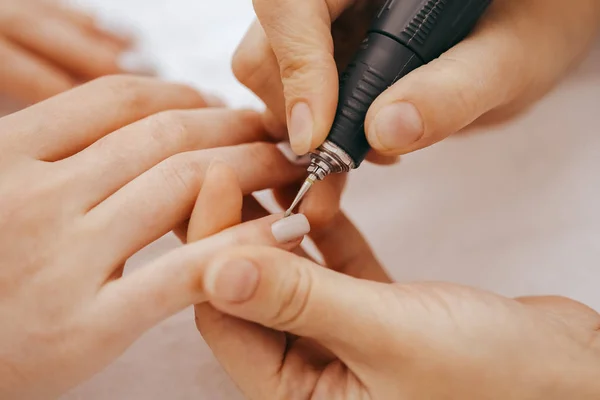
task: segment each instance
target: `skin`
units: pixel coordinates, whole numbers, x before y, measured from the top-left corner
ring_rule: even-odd
[[[196,259],[236,243],[270,244],[276,242],[270,233],[270,225],[282,216],[271,216],[225,231],[206,240],[179,249],[122,278],[124,262],[136,252],[176,227],[183,231],[197,201],[195,214],[207,215],[203,208],[212,205],[202,200],[203,186],[214,160],[232,164],[231,172],[240,193],[247,194],[262,189],[285,186],[298,179],[303,170],[289,163],[273,143],[269,143],[259,115],[253,112],[208,108],[205,101],[194,89],[147,78],[113,76],[94,81],[0,120],[0,255],[0,321],[0,398],[23,399],[54,398],[104,368],[147,330],[176,312],[204,300],[201,271],[196,268]],[[202,226],[202,217],[195,217],[191,227]]]
[[[82,82],[106,75],[125,72],[119,66],[119,56],[131,46],[133,40],[100,29],[92,16],[50,0],[0,0],[0,57],[2,61],[0,68],[0,93],[31,104],[40,101],[69,89]]]
[[[410,73],[377,98],[369,110],[365,123],[367,138],[380,157],[398,156],[429,146],[469,126],[482,126],[503,123],[522,113],[556,85],[586,54],[600,27],[600,3],[595,0],[577,0],[566,3],[560,0],[495,0],[470,36],[438,59]],[[269,127],[283,137],[288,134],[293,149],[300,155],[317,147],[324,141],[333,121],[337,102],[339,71],[344,69],[360,43],[373,17],[383,2],[379,0],[310,0],[303,2],[301,8],[295,0],[253,0],[258,19],[248,31],[233,60],[233,69],[238,79],[264,101],[269,110],[265,116]],[[306,202],[300,209],[317,224],[325,224],[336,214],[339,202],[319,200],[339,197],[344,185],[339,182],[344,178],[335,178],[321,183],[321,187],[308,195]],[[385,107],[398,104],[409,105],[417,116],[417,122],[407,123],[406,113],[391,111],[383,119]],[[297,104],[305,104],[311,112],[294,119]],[[382,140],[384,130],[395,140]]]
[[[196,321],[200,332],[233,380],[248,399],[344,400],[349,399],[379,400],[398,399],[424,400],[441,399],[531,400],[536,399],[597,399],[600,395],[597,377],[600,372],[600,314],[575,301],[558,297],[532,297],[511,299],[477,289],[444,283],[392,283],[357,230],[344,215],[338,214],[329,228],[313,231],[311,236],[324,256],[327,269],[304,257],[272,247],[239,245],[196,260],[203,273],[203,288],[210,302],[196,306]],[[211,226],[189,231],[189,238],[201,238],[239,221],[239,206],[219,205]]]

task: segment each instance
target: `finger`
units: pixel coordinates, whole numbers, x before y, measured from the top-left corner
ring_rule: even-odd
[[[341,198],[347,181],[347,174],[335,174],[330,176],[324,181],[317,182],[303,200],[299,208],[300,212],[306,215],[313,227],[318,228],[328,225],[339,211]]]
[[[212,305],[223,312],[276,330],[314,339],[337,354],[341,350],[351,351],[370,339],[355,334],[364,331],[364,326],[377,327],[384,316],[376,305],[381,303],[383,284],[360,280],[327,269],[288,252],[272,248],[251,246],[224,250],[213,258],[206,270],[203,283],[204,290]]]
[[[347,174],[337,174],[329,177],[326,180],[316,183],[300,205],[299,211],[307,217],[315,229],[329,225],[332,220],[340,210],[340,201],[347,179]],[[287,209],[293,201],[300,189],[301,183],[295,181],[292,185],[274,190],[274,195],[277,202],[282,208]]]
[[[49,63],[22,49],[9,42],[0,39],[0,58],[2,61],[0,64],[0,85],[2,92],[12,97],[32,103],[40,101],[72,88],[76,84],[70,76]]]
[[[191,243],[212,235],[240,223],[244,197],[239,186],[235,172],[226,164],[218,160],[213,160],[208,169],[190,218],[173,231],[183,243]]]
[[[271,214],[260,204],[252,194],[243,197],[243,200],[241,213],[242,217],[241,222],[253,221],[257,219],[263,218]],[[173,231],[182,243],[188,243],[187,235],[188,236],[189,219],[188,219],[176,227]],[[206,181],[202,184],[201,192],[205,189]],[[219,160],[215,160],[214,162]],[[194,209],[196,209],[195,205]]]
[[[285,117],[282,119],[277,117],[275,113],[268,109],[263,113],[263,123],[267,131],[276,141],[283,142],[287,141],[289,138],[285,121]]]
[[[238,182],[236,172],[224,162],[215,159],[211,164],[208,170],[190,219],[187,236],[188,244],[208,237],[242,222],[242,210],[244,197]]]
[[[592,331],[596,331],[600,330],[600,314],[584,304],[568,298],[556,296],[537,296],[533,297],[522,297],[514,299],[523,304],[531,307],[537,310],[556,316],[565,322],[568,326],[577,327]]]
[[[400,162],[400,156],[388,156],[378,153],[374,151],[370,151],[367,156],[366,160],[374,164],[383,166],[387,166],[394,165]]]
[[[271,111],[274,118],[270,126],[278,127],[274,133],[280,133],[281,129],[278,125],[282,123],[285,127],[286,116],[282,82],[280,76],[278,63],[262,27],[256,20],[251,26],[235,53],[232,62],[232,70],[237,79],[259,97]]]
[[[43,15],[36,13],[23,13],[19,18],[18,23],[7,26],[4,30],[5,35],[15,42],[46,58],[68,70],[75,75],[87,78],[96,78],[101,76],[123,72],[117,63],[122,48],[96,38],[72,24],[67,24],[52,15]],[[25,25],[28,29],[22,29]]]
[[[120,259],[128,257],[148,244],[164,235],[186,219],[190,214],[201,187],[207,167],[215,158],[222,160],[232,166],[235,170],[244,194],[286,184],[297,179],[302,172],[288,163],[274,145],[261,143],[243,145],[184,153],[171,157],[142,175],[122,188],[87,214],[84,219],[84,227],[93,236],[98,234],[98,240],[94,242],[96,251],[100,254],[89,268],[102,271],[102,265],[113,265]],[[110,236],[106,237],[106,232],[110,232]]]
[[[98,312],[111,316],[106,320],[107,326],[119,326],[119,331],[126,332],[133,330],[139,334],[164,319],[190,305],[205,301],[202,285],[205,266],[218,250],[244,243],[259,244],[269,246],[276,246],[289,249],[298,245],[302,236],[309,231],[308,225],[304,223],[304,230],[296,232],[296,239],[281,244],[272,232],[272,224],[283,221],[281,215],[272,215],[260,220],[250,222],[229,229],[207,239],[183,247],[173,251],[147,266],[132,273],[117,281],[107,283],[100,291],[98,297]]]
[[[186,86],[167,83],[154,79],[129,76],[113,76],[99,79],[4,118],[0,122],[0,127],[11,151],[23,153],[35,158],[46,161],[55,161],[73,155],[109,133],[148,116],[169,109],[183,109],[203,107],[206,103],[198,92]],[[21,126],[16,131],[13,126]]]
[[[83,184],[94,181],[94,186],[87,191],[85,196],[87,201],[82,205],[88,209],[96,205],[141,174],[175,154],[202,149],[228,146],[264,140],[266,136],[260,119],[260,115],[251,111],[239,111],[212,108],[197,110],[176,110],[159,113],[127,126],[104,137],[81,152],[60,162],[64,168],[77,176],[77,180]]]
[[[124,49],[132,45],[135,40],[135,36],[131,28],[122,24],[115,23],[112,19],[100,18],[92,15],[80,9],[73,8],[72,6],[66,6],[58,2],[42,2],[47,12],[51,13],[55,17],[75,25],[85,32],[101,40],[105,40]]]
[[[196,325],[202,336],[208,344],[219,363],[240,388],[248,398],[270,398],[277,381],[269,378],[276,377],[282,364],[282,357],[286,350],[287,342],[285,334],[264,327],[220,312],[209,304],[196,307]],[[256,382],[262,382],[258,386]]]
[[[287,123],[292,147],[298,154],[304,154],[321,144],[325,139],[333,121],[338,97],[338,76],[336,63],[333,54],[333,42],[331,32],[331,13],[340,13],[348,2],[342,1],[333,2],[331,7],[324,0],[306,0],[300,8],[294,0],[281,0],[276,3],[268,0],[255,0],[254,4],[257,15],[278,61],[280,75],[283,83],[286,106]]]
[[[285,337],[281,340],[281,334],[272,332],[254,324],[226,315],[215,309],[208,303],[202,303],[195,306],[195,318],[197,327],[214,354],[228,373],[235,378],[239,376],[247,378],[259,376],[263,377],[276,370],[283,346],[285,346]],[[190,228],[188,232],[188,241],[192,242],[207,238],[240,223],[242,219],[242,194],[234,171],[223,162],[213,162],[208,171],[190,221]],[[249,373],[249,365],[260,365],[260,368],[254,368],[254,373]],[[240,350],[246,355],[243,360],[239,360]],[[252,207],[258,204],[255,200]],[[237,382],[242,385],[246,382]]]
[[[553,13],[538,9],[541,3],[533,2],[524,3],[507,1],[494,2],[472,35],[436,60],[418,69],[401,79],[378,98],[370,108],[365,123],[369,142],[374,149],[388,155],[403,154],[429,146],[460,130],[488,112],[518,103],[531,101],[548,89],[548,84],[555,81],[557,76],[564,73],[565,65],[571,63],[556,62],[556,47],[550,52],[538,44],[556,34],[557,19],[547,18]],[[530,23],[524,20],[532,15],[539,16],[539,29],[531,29]],[[537,58],[532,62],[531,49],[536,49]],[[569,50],[559,54],[571,54]]]
[[[361,279],[387,283],[392,281],[377,259],[368,243],[361,233],[343,212],[338,212],[331,222],[326,226],[319,229],[313,229],[310,236],[317,248],[321,253],[327,267],[338,272]]]

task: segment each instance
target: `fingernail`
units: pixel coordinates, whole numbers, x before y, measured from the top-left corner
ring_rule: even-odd
[[[153,76],[157,74],[156,66],[152,58],[137,51],[126,51],[121,53],[117,61],[119,68],[125,72],[142,75]]]
[[[278,243],[287,243],[301,238],[310,232],[310,224],[306,217],[302,214],[297,214],[284,218],[274,223],[271,228],[274,237]]]
[[[303,155],[310,151],[312,141],[313,127],[313,120],[311,111],[307,103],[299,102],[292,109],[288,128],[290,137],[291,146],[295,153],[299,155]]]
[[[405,102],[391,104],[383,108],[375,117],[369,130],[369,137],[374,143],[371,144],[379,150],[400,150],[409,147],[420,139],[423,134],[423,122],[420,114],[414,105]]]
[[[138,33],[136,29],[131,25],[123,21],[118,20],[113,17],[106,15],[100,15],[96,17],[95,22],[96,28],[101,31],[104,31],[113,35],[127,42],[132,42],[136,40]]]
[[[293,164],[299,166],[306,166],[306,167],[310,165],[310,155],[306,154],[302,156],[297,155],[291,148],[290,143],[286,142],[279,142],[276,146],[281,152],[288,161]]]
[[[253,263],[247,260],[235,260],[210,266],[206,272],[204,284],[206,291],[213,299],[236,303],[246,301],[254,294],[259,282],[259,270]]]

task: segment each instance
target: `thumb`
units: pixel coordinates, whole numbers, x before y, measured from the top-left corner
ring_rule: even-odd
[[[278,62],[285,95],[287,120],[291,146],[296,153],[302,155],[321,144],[324,140],[333,122],[338,96],[338,75],[333,53],[333,41],[331,33],[331,15],[340,12],[345,1],[329,1],[338,9],[331,9],[326,0],[305,0],[301,2],[294,0],[253,0],[257,16],[266,34]]]
[[[520,297],[515,300],[525,305],[547,313],[553,315],[563,321],[570,326],[582,328],[586,330],[598,331],[600,328],[600,314],[591,308],[577,301],[565,297],[555,296],[532,296],[530,297]]]
[[[332,271],[291,253],[263,247],[242,247],[231,250],[216,257],[206,271],[204,279],[204,290],[210,302],[220,311],[276,330],[314,339],[335,353],[363,348],[372,348],[369,341],[376,337],[382,321],[386,321],[382,301],[382,294],[388,286],[384,284],[361,280]]]
[[[385,154],[400,155],[429,146],[464,128],[487,112],[510,103],[526,90],[532,91],[534,69],[538,75],[545,73],[538,63],[544,61],[527,59],[523,37],[512,33],[506,29],[499,29],[498,24],[488,18],[495,10],[490,11],[473,34],[436,60],[415,70],[400,80],[380,96],[371,106],[365,122],[367,138],[374,149]]]

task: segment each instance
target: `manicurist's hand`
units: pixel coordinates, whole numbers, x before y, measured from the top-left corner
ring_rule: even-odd
[[[215,159],[222,160],[217,165],[229,165],[226,178],[216,169],[217,180],[225,185],[233,179],[239,194],[288,184],[298,179],[304,171],[291,165],[274,145],[267,142],[260,115],[252,112],[221,109],[200,109],[207,104],[198,93],[186,87],[144,78],[115,76],[97,80],[0,120],[0,399],[52,398],[100,370],[120,354],[141,334],[163,319],[190,305],[204,301],[198,260],[224,246],[243,243],[277,244],[276,238],[270,233],[277,216],[253,222],[196,244],[179,249],[122,279],[123,264],[135,252],[189,219],[192,209],[209,217],[213,202],[225,202],[229,199],[210,197],[210,192],[198,195]],[[193,224],[203,224],[203,218],[196,217]]]
[[[475,122],[500,123],[521,112],[551,89],[586,53],[600,26],[600,3],[596,0],[494,0],[474,32],[464,41],[433,62],[414,71],[391,87],[376,100],[368,112],[365,125],[368,141],[381,157],[400,155],[431,145]],[[325,139],[332,124],[337,104],[339,71],[345,67],[356,51],[383,0],[309,0],[299,3],[293,0],[255,0],[254,5],[258,18],[239,47],[233,62],[234,71],[239,80],[263,99],[269,110],[266,117],[272,130],[286,137],[286,123],[292,148],[300,155],[320,145]],[[344,187],[337,182],[325,183],[308,196],[303,212],[330,217],[338,210],[314,211],[315,203],[324,204],[309,197],[338,197],[341,191],[327,186]]]
[[[394,284],[389,282],[364,240],[344,216],[338,215],[330,228],[312,232],[312,236],[323,253],[328,269],[289,252],[263,246],[236,246],[197,260],[205,268],[203,284],[211,308],[202,308],[196,316],[199,330],[234,381],[249,399],[323,399],[416,400],[445,399],[530,400],[597,399],[600,395],[598,376],[600,372],[600,315],[581,304],[565,298],[539,297],[511,299],[476,289],[443,283]]]
[[[71,88],[81,82],[105,75],[126,72],[147,74],[152,72],[149,60],[140,53],[132,50],[133,38],[124,34],[123,29],[103,29],[101,24],[92,16],[66,6],[55,0],[0,0],[0,90],[0,94],[7,95],[29,103],[34,103]]]
[[[490,113],[496,118],[519,111],[548,91],[585,53],[600,27],[600,4],[595,0],[576,0],[568,3],[558,0],[495,0],[477,28],[469,38],[429,65],[420,68],[394,85],[372,105],[365,126],[370,144],[377,150],[386,154],[402,154],[430,145],[465,127],[485,114]],[[255,23],[240,46],[234,61],[234,69],[239,79],[262,98],[273,112],[287,122],[292,146],[300,155],[320,145],[324,140],[332,123],[337,104],[338,84],[338,67],[344,67],[355,52],[382,1],[348,0],[311,0],[299,4],[292,0],[255,0],[254,5],[259,22]]]

